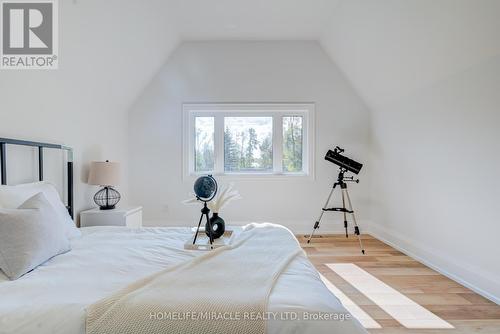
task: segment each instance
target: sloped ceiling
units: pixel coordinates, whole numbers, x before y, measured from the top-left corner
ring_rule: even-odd
[[[456,73],[466,70],[500,54],[500,1],[492,0],[376,0],[342,0],[336,7],[331,18],[330,26],[325,30],[321,40],[323,46],[348,78],[373,111],[384,107]]]
[[[26,81],[55,83],[58,91],[68,96],[83,97],[100,102],[101,109],[126,111],[181,40],[318,40],[341,69],[370,107],[374,108],[399,98],[446,76],[497,55],[500,51],[500,40],[497,35],[500,30],[500,2],[495,0],[471,0],[271,0],[220,0],[216,1],[196,0],[99,1],[95,0],[60,1],[60,70],[52,72],[48,71],[25,73],[2,71],[0,78],[0,86],[7,92],[26,85]]]
[[[19,92],[23,92],[34,101],[47,106],[49,110],[59,110],[61,115],[72,112],[81,107],[89,113],[106,113],[125,112],[177,44],[178,40],[166,2],[159,0],[149,0],[146,5],[141,1],[120,1],[77,0],[73,1],[59,1],[59,69],[52,71],[0,71],[0,86],[3,99],[18,99]],[[30,105],[22,101],[12,102],[22,112],[29,112]]]
[[[390,0],[225,0],[212,1],[196,0],[169,0],[162,2],[148,1],[146,6],[152,15],[150,24],[156,24],[159,29],[163,23],[163,34],[157,34],[157,44],[164,43],[162,58],[166,58],[175,44],[171,41],[194,40],[318,40],[325,50],[341,69],[370,108],[375,110],[383,105],[400,99],[455,73],[500,54],[500,19],[500,2],[496,0]],[[141,55],[146,59],[152,56],[149,49]],[[162,45],[153,45],[156,49]],[[146,8],[139,10],[145,13]]]
[[[74,75],[72,85],[83,85],[79,93],[88,93],[89,98],[104,101],[108,109],[125,111],[164,62],[170,53],[178,45],[178,37],[170,15],[167,2],[159,0],[148,0],[147,5],[142,1],[120,1],[76,0],[74,1],[60,1],[60,40],[61,53],[60,72]]]
[[[248,40],[317,40],[328,25],[338,0],[219,0],[215,1],[197,0],[171,0],[170,10],[174,13],[175,23],[182,39],[189,40],[219,40],[223,39]]]
[[[55,71],[1,71],[0,76],[0,87],[3,97],[14,100],[21,89],[52,110],[59,110],[62,115],[69,110],[75,111],[74,105],[78,104],[89,112],[126,113],[181,40],[282,40],[286,39],[307,40],[317,40],[329,23],[337,0],[220,0],[216,1],[196,0],[162,0],[128,1],[112,0],[105,1],[93,0],[75,0],[71,1],[59,1],[59,42],[60,54],[59,69]],[[30,109],[27,103],[16,104],[23,111]],[[54,100],[52,94],[57,94],[60,98]]]

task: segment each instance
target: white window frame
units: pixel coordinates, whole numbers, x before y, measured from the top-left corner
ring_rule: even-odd
[[[314,178],[314,140],[315,133],[314,129],[315,123],[314,113],[315,107],[314,103],[184,103],[182,108],[183,116],[183,178],[190,178],[209,173],[220,177],[249,179],[256,178],[268,178],[301,177]],[[244,117],[247,116],[273,116],[273,170],[269,172],[224,172],[224,117]],[[302,116],[303,138],[303,172],[283,172],[282,167],[283,134],[282,118],[288,116]],[[214,170],[210,172],[195,172],[195,117],[214,117]]]

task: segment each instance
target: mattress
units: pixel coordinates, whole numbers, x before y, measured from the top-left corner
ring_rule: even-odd
[[[72,251],[53,258],[16,281],[10,281],[0,272],[0,333],[48,333],[81,334],[85,333],[85,310],[87,306],[138,280],[169,266],[199,256],[203,252],[184,250],[184,244],[192,234],[191,228],[155,228],[133,229],[118,227],[82,227],[82,237],[72,240]],[[315,268],[304,255],[300,255],[287,268],[279,278],[270,295],[268,311],[271,315],[267,323],[267,334],[287,333],[345,333],[366,333],[360,324],[350,316],[340,302],[323,284]],[[305,316],[311,320],[303,320]]]

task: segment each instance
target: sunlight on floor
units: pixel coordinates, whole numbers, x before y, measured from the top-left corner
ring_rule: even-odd
[[[454,327],[447,322],[381,281],[353,263],[340,263],[338,264],[327,264],[328,267],[371,300],[382,309],[406,328],[417,329],[450,329]]]
[[[340,290],[330,282],[327,278],[320,274],[321,279],[327,287],[341,302],[354,318],[355,318],[366,328],[371,329],[382,328],[382,326],[378,323],[357,305],[348,297]]]

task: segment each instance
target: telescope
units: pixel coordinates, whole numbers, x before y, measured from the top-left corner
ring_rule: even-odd
[[[342,169],[353,173],[358,174],[364,165],[341,154],[345,150],[336,145],[333,151],[329,149],[325,156],[325,160],[329,161],[337,165]]]
[[[360,234],[360,230],[357,223],[349,194],[347,188],[347,182],[354,182],[359,183],[359,181],[352,176],[345,176],[345,172],[351,172],[355,174],[359,173],[363,166],[364,165],[341,154],[345,150],[337,146],[332,150],[328,150],[324,159],[339,166],[340,170],[337,179],[332,188],[322,209],[318,218],[315,222],[311,233],[306,243],[310,243],[313,237],[315,232],[319,227],[324,213],[330,211],[343,213],[345,233],[347,239],[348,235],[348,225],[347,214],[351,216],[354,227],[354,233],[358,239],[362,254],[365,254],[365,252]],[[338,186],[341,191],[342,207],[328,207],[334,191]]]

